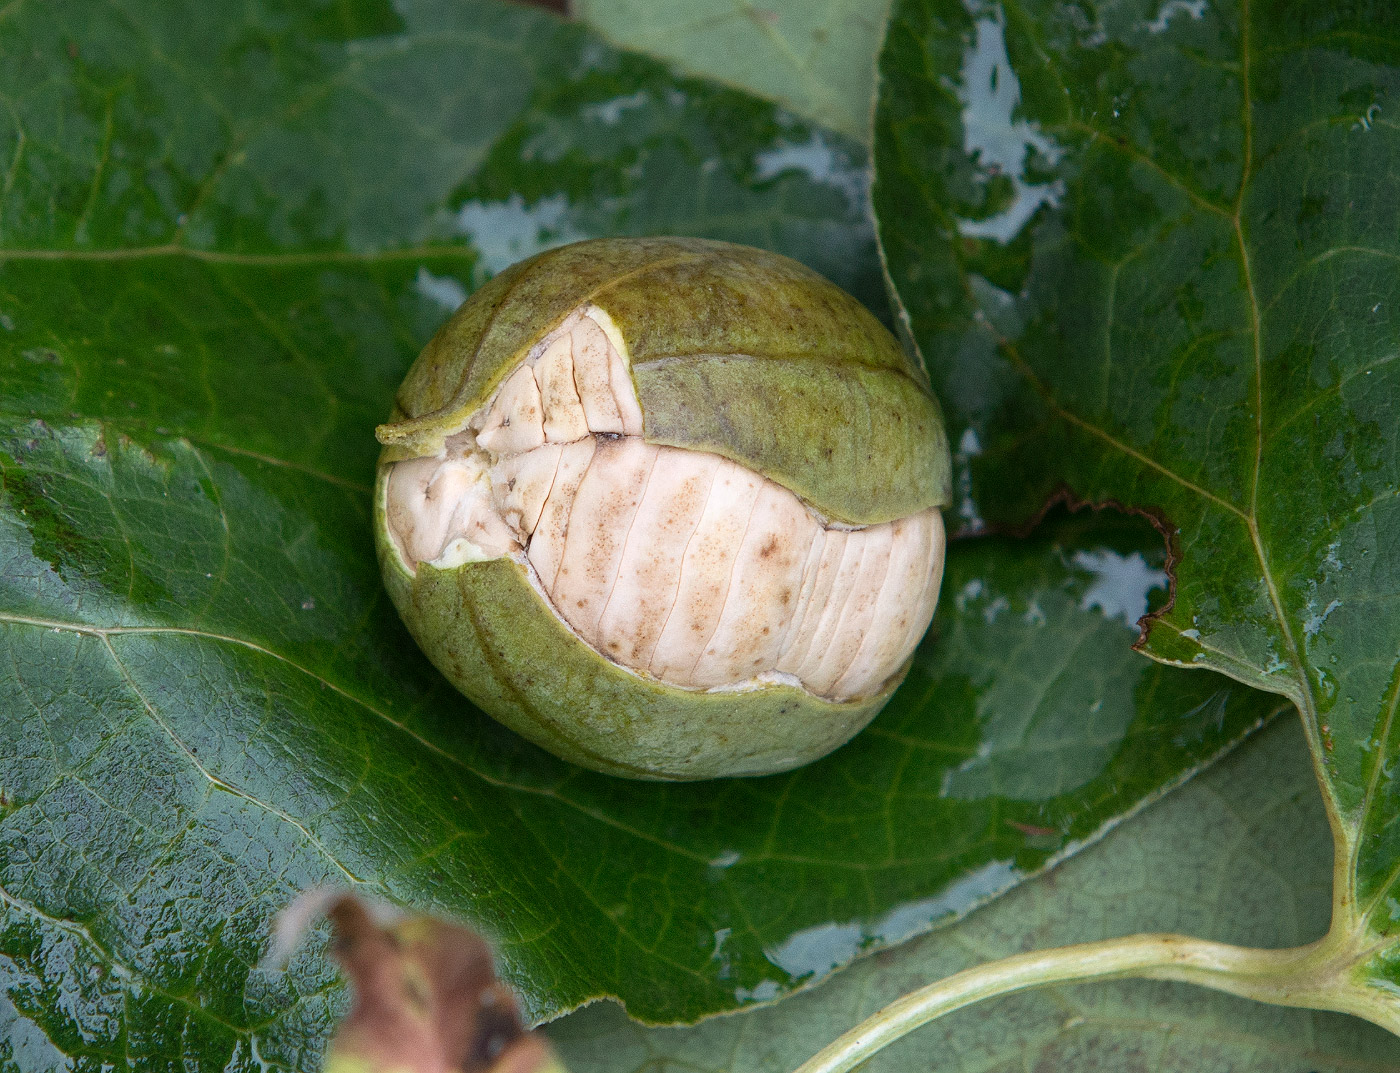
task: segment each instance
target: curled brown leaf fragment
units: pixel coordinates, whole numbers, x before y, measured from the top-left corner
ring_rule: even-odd
[[[353,985],[352,1007],[329,1045],[324,1068],[327,1073],[566,1073],[545,1037],[524,1029],[514,995],[495,975],[491,950],[484,940],[466,928],[426,915],[407,915],[384,923],[363,900],[349,894],[304,896],[323,911],[334,927],[333,953]],[[287,916],[304,924],[309,915],[303,903],[290,909]]]

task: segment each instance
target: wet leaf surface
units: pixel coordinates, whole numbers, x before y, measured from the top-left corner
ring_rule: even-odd
[[[1085,515],[1061,520],[1031,543],[979,542],[954,550],[937,628],[900,696],[871,732],[821,765],[783,778],[680,787],[631,784],[574,771],[498,728],[448,688],[411,646],[381,592],[367,529],[373,430],[408,362],[450,309],[485,276],[546,243],[601,233],[677,231],[766,245],[802,259],[873,302],[881,285],[861,196],[860,151],[831,134],[833,172],[766,171],[765,156],[814,133],[753,98],[680,78],[538,11],[490,3],[347,4],[232,14],[206,5],[44,5],[24,0],[1,7],[0,132],[0,723],[0,1032],[18,1069],[60,1064],[308,1068],[344,998],[327,963],[308,948],[285,973],[256,968],[272,913],[308,886],[332,882],[463,919],[489,936],[532,1018],[609,993],[643,1019],[682,1020],[781,995],[859,954],[956,915],[1075,848],[1238,738],[1273,705],[1216,677],[1158,667],[1129,651],[1135,617],[1161,594],[1162,542],[1145,523]]]
[[[1384,937],[1400,928],[1396,699],[1400,670],[1397,414],[1396,318],[1400,315],[1396,101],[1400,93],[1400,11],[1388,3],[1135,4],[1086,13],[1057,3],[899,2],[881,62],[885,89],[877,117],[875,202],[893,280],[952,418],[951,438],[963,445],[966,523],[996,525],[1026,520],[1061,483],[1080,496],[1159,512],[1177,528],[1176,604],[1153,625],[1145,648],[1158,659],[1220,670],[1299,705],[1340,841],[1338,905]],[[1400,981],[1400,964],[1382,953],[1369,971],[1388,988]]]

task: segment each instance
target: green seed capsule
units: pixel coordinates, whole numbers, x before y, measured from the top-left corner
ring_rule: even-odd
[[[692,238],[583,241],[519,263],[479,290],[428,344],[398,392],[393,419],[378,430],[382,452],[375,495],[377,544],[388,591],[420,646],[451,681],[497,719],[562,757],[594,769],[638,778],[687,779],[771,773],[809,762],[843,743],[870,720],[897,686],[933,612],[942,571],[944,535],[939,508],[949,501],[949,453],[940,413],[921,370],[867,311],[841,290],[790,259],[744,247]]]

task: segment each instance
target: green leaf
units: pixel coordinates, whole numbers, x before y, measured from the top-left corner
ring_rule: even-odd
[[[1150,628],[1145,651],[1163,661],[1218,670],[1291,699],[1300,708],[1337,838],[1336,912],[1339,926],[1391,938],[1400,926],[1400,783],[1396,783],[1400,565],[1400,462],[1395,434],[1400,368],[1394,361],[1400,304],[1396,106],[1400,106],[1400,10],[1390,3],[1137,3],[1094,13],[1058,4],[904,0],[896,6],[881,63],[875,201],[887,263],[912,329],[950,411],[950,437],[961,444],[968,525],[1016,523],[1034,515],[1057,488],[1158,513],[1175,529],[1176,601]],[[1379,1009],[1400,980],[1400,964],[1383,953],[1369,968]]]
[[[757,4],[741,0],[573,0],[573,11],[618,44],[676,63],[681,69],[729,84],[775,101],[803,116],[861,141],[868,141],[875,61],[889,8],[889,0],[840,0],[816,5],[808,0],[765,0]],[[781,152],[796,166],[821,168],[826,149],[819,136],[806,144],[793,143]]]
[[[610,994],[653,1021],[693,1018],[783,994],[867,950],[944,921],[1069,853],[1238,739],[1270,710],[1270,700],[1211,677],[1156,667],[1127,648],[1162,573],[1162,541],[1140,521],[1074,519],[1030,544],[982,542],[953,550],[937,641],[875,730],[819,766],[779,778],[693,786],[634,785],[573,770],[500,729],[447,687],[410,644],[381,591],[368,528],[373,432],[410,360],[450,308],[483,277],[545,244],[593,234],[674,231],[757,243],[798,257],[869,298],[881,284],[860,190],[861,151],[832,135],[833,171],[766,176],[764,156],[816,133],[750,97],[687,80],[537,11],[485,2],[308,4],[247,15],[213,4],[42,5],[26,0],[0,7],[0,462],[0,960],[6,1059],[23,1068],[91,1064],[306,1067],[341,995],[324,960],[308,951],[285,974],[256,967],[272,913],[305,887],[331,882],[462,919],[488,933],[534,1018]]]
[[[779,779],[662,787],[622,782],[569,769],[468,710],[407,646],[379,596],[370,553],[335,537],[362,532],[362,497],[300,473],[170,439],[143,446],[81,426],[56,432],[34,422],[4,444],[6,486],[36,493],[4,518],[14,537],[4,573],[38,591],[4,616],[6,741],[6,951],[25,965],[24,991],[53,986],[52,972],[74,973],[118,1006],[132,989],[179,1024],[208,1015],[226,1047],[275,1016],[280,1034],[324,1016],[325,970],[308,966],[284,981],[253,971],[270,914],[301,887],[356,882],[399,901],[480,921],[498,941],[508,974],[538,1016],[601,993],[620,995],[642,1017],[688,1016],[777,995],[876,947],[961,913],[1095,835],[1102,825],[1238,735],[1263,709],[1214,678],[1157,668],[1125,648],[1154,576],[1152,535],[1072,528],[1029,548],[985,542],[958,547],[949,567],[942,639],[926,650],[905,691],[870,731],[827,762]],[[89,1018],[39,1006],[25,1011],[59,1039],[92,1031]],[[162,1028],[135,1023],[128,1032],[168,1047]]]
[[[787,1073],[841,1032],[920,984],[1010,954],[1139,931],[1171,930],[1247,944],[1282,947],[1316,938],[1328,913],[1330,834],[1297,721],[1284,719],[1042,881],[1029,883],[945,930],[854,966],[829,982],[778,1006],[685,1028],[647,1029],[631,1023],[610,1003],[573,1013],[548,1028],[572,1073],[679,1073]],[[1036,990],[958,1012],[922,1029],[874,1058],[865,1068],[874,1073],[937,1070],[941,1073],[1006,1073],[1013,1070],[1126,1073],[1390,1073],[1400,1062],[1400,1040],[1358,1019],[1257,1003],[1185,985],[1139,981],[1111,981]]]

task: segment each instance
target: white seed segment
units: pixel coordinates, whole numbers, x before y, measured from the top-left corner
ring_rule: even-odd
[[[554,481],[542,510],[538,527],[528,541],[528,557],[546,591],[553,591],[564,549],[566,535],[575,495],[594,453],[595,442],[591,436],[562,447]]]
[[[397,464],[390,475],[388,494],[388,524],[404,557],[413,562],[427,560],[443,567],[504,556],[515,544],[514,534],[492,508],[489,482],[485,480],[479,457],[413,459]]]
[[[735,462],[713,454],[648,444],[621,337],[604,311],[588,306],[575,311],[530,351],[464,431],[449,438],[441,455],[396,462],[387,480],[386,513],[398,550],[411,569],[423,562],[442,568],[506,555],[525,565],[542,595],[581,639],[623,667],[685,689],[735,689],[778,679],[835,700],[872,695],[901,668],[926,630],[937,599],[945,542],[941,515],[935,508],[889,523],[861,528],[831,528],[788,490]]]
[[[877,596],[872,603],[870,622],[880,628],[866,628],[844,674],[832,685],[831,692],[839,696],[848,691],[854,683],[864,682],[888,664],[910,639],[911,623],[924,588],[924,580],[930,560],[936,556],[941,573],[942,544],[941,517],[937,512],[924,512],[893,522],[889,527],[891,537],[887,567]],[[927,625],[921,622],[911,644],[916,644]],[[938,536],[936,552],[933,539],[936,526]]]
[[[494,456],[508,456],[522,454],[542,445],[545,440],[543,421],[544,410],[539,389],[532,370],[523,365],[510,376],[500,390],[496,404],[487,411],[485,423],[476,438],[477,445]]]
[[[673,610],[664,628],[648,669],[663,681],[706,688],[733,683],[724,679],[705,680],[696,673],[705,650],[718,627],[740,546],[764,479],[735,462],[721,460],[700,520],[686,540],[679,587]]]
[[[710,498],[710,489],[723,460],[714,454],[661,447],[629,534],[609,601],[598,624],[595,644],[609,657],[632,668],[645,668],[656,674],[652,661],[661,634],[676,607],[685,552]]]
[[[848,540],[848,550],[859,548],[858,565],[850,575],[850,592],[840,602],[830,643],[822,652],[820,664],[813,668],[810,677],[813,691],[826,695],[832,694],[835,683],[852,663],[867,631],[872,628],[874,607],[888,571],[893,533],[893,525],[882,525],[862,531],[860,540]]]
[[[546,348],[537,361],[534,373],[540,388],[544,410],[543,428],[548,442],[566,443],[576,441],[590,433],[575,384],[570,337],[562,334]]]
[[[829,585],[824,593],[819,583],[810,612],[816,616],[816,622],[806,628],[805,654],[792,673],[804,683],[826,673],[824,659],[838,637],[842,614],[852,597],[864,555],[866,541],[852,532],[846,532],[842,541],[829,541],[824,559],[829,572]]]
[[[695,682],[716,685],[738,682],[776,668],[786,621],[801,585],[806,553],[819,527],[815,519],[796,497],[774,482],[764,480],[761,485],[733,565],[724,606],[717,625],[695,668]]]
[[[556,608],[581,635],[592,642],[597,634],[597,624],[616,580],[626,539],[659,449],[638,438],[629,437],[600,441],[574,497],[556,580],[548,591]]]
[[[490,469],[489,478],[501,504],[501,512],[506,523],[519,533],[533,533],[538,526],[541,513],[555,481],[561,457],[566,446],[557,444],[543,444],[538,448],[519,455],[507,456]]]
[[[624,425],[611,382],[609,353],[611,348],[607,338],[599,326],[585,316],[573,328],[570,335],[574,365],[574,378],[588,428],[595,433],[624,434]]]

